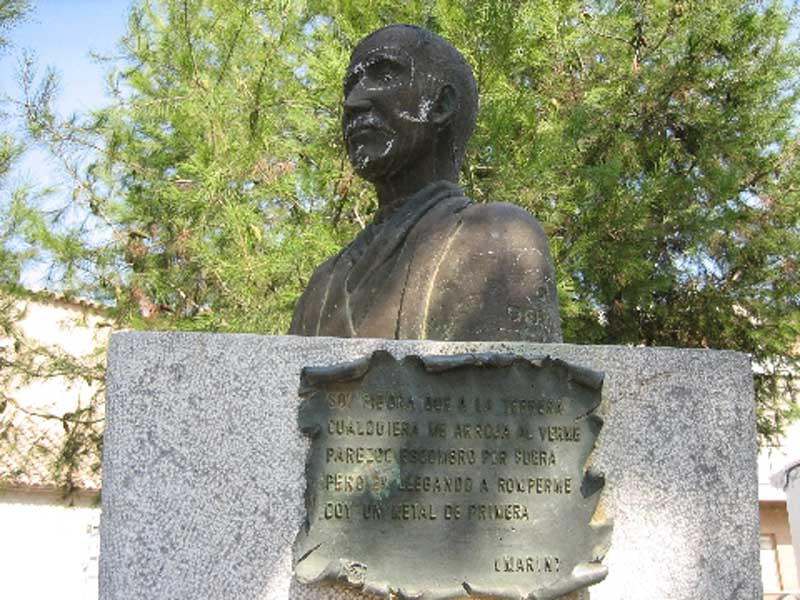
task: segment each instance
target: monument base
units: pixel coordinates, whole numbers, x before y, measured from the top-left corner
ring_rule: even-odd
[[[173,333],[124,333],[113,335],[109,351],[102,501],[100,573],[100,599],[314,599],[367,598],[346,586],[305,586],[293,580],[291,546],[305,513],[303,498],[307,443],[297,426],[298,388],[301,368],[350,361],[384,348],[398,358],[411,354],[450,354],[470,352],[505,352],[531,357],[548,355],[604,373],[605,420],[594,462],[606,475],[605,505],[614,521],[611,549],[603,562],[610,570],[606,580],[591,588],[591,600],[752,600],[761,596],[759,567],[755,413],[750,365],[747,355],[724,351],[521,343],[404,341]]]

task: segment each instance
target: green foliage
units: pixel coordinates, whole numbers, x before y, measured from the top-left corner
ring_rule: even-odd
[[[12,180],[13,169],[24,152],[26,146],[6,131],[0,131],[0,458],[3,476],[25,480],[44,463],[52,481],[66,491],[72,491],[85,472],[99,469],[100,449],[102,445],[102,402],[104,391],[104,348],[88,356],[76,357],[61,349],[29,339],[19,326],[25,315],[27,301],[54,301],[50,294],[36,295],[17,286],[24,266],[32,261],[45,259],[66,277],[75,256],[85,254],[85,241],[80,228],[65,232],[58,225],[67,212],[40,210],[48,195],[48,190],[38,190]],[[79,397],[71,409],[61,414],[42,412],[17,401],[12,391],[31,382],[54,380],[65,386],[79,380],[98,385],[91,399],[82,403]],[[9,45],[4,33],[26,16],[30,4],[23,0],[0,0],[0,51]],[[38,108],[47,107],[55,90],[55,76],[50,72],[39,89]],[[63,437],[54,440],[41,429],[29,426],[31,422],[50,422],[56,421],[63,432]],[[5,126],[8,121],[8,100],[0,96],[0,118]],[[32,64],[28,61],[28,74],[32,76]],[[33,82],[30,78],[25,82],[29,88]],[[48,115],[52,125],[55,117]],[[86,268],[94,266],[86,261]]]
[[[30,8],[30,2],[27,0],[0,0],[0,49],[4,48],[9,44],[5,34],[24,18]]]
[[[336,144],[335,108],[326,110],[302,76],[302,19],[295,6],[279,10],[254,2],[141,2],[131,13],[129,33],[121,44],[127,60],[113,76],[115,103],[84,121],[59,121],[50,108],[55,82],[49,74],[39,84],[28,69],[25,104],[29,129],[37,140],[52,147],[76,182],[72,200],[83,207],[88,217],[79,227],[66,227],[62,213],[54,213],[60,223],[28,219],[34,230],[25,235],[62,266],[55,285],[114,304],[122,324],[139,327],[280,333],[287,329],[293,303],[313,266],[335,251],[346,237],[349,222],[333,229],[325,210],[331,190],[350,172],[336,153],[319,154],[319,144]],[[97,148],[88,164],[83,149]],[[335,107],[334,93],[327,102]]]
[[[736,0],[571,1],[421,0],[399,3],[382,0],[140,0],[131,11],[122,60],[111,65],[112,105],[85,118],[60,120],[49,107],[56,87],[53,74],[37,79],[29,67],[24,105],[31,136],[54,151],[75,183],[70,204],[81,209],[41,211],[43,199],[24,197],[13,210],[21,240],[55,265],[53,284],[109,304],[124,327],[281,333],[287,330],[293,304],[315,265],[334,252],[375,212],[374,195],[353,174],[342,149],[339,130],[341,78],[353,45],[373,28],[398,21],[430,27],[454,43],[472,63],[481,89],[481,113],[461,181],[476,201],[512,200],[536,215],[549,234],[557,267],[566,340],[570,342],[728,348],[750,353],[763,372],[759,377],[760,431],[770,437],[795,410],[779,387],[797,366],[796,342],[800,331],[800,238],[796,116],[800,51],[788,38],[793,18],[781,2]]]
[[[0,203],[0,284],[14,284],[20,276],[20,263],[18,255],[8,247],[8,242],[13,236],[13,232],[4,213],[4,207]],[[0,194],[7,194],[7,179],[10,172],[20,157],[23,151],[23,147],[3,126],[0,130]],[[29,3],[24,0],[0,0],[0,56],[4,52],[9,43],[6,34],[12,27],[24,18],[29,7]],[[0,122],[6,122],[8,117],[0,89]]]

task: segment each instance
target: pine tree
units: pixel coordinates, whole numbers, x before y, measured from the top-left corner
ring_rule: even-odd
[[[88,215],[78,229],[52,219],[26,200],[13,205],[17,231],[56,265],[54,285],[110,304],[125,327],[285,333],[294,303],[315,265],[333,253],[367,221],[376,208],[373,192],[354,176],[343,151],[339,129],[342,74],[355,43],[373,29],[394,22],[416,23],[433,29],[454,43],[472,63],[481,91],[481,114],[461,176],[468,195],[478,201],[513,201],[535,214],[549,235],[557,269],[566,341],[579,343],[636,344],[737,349],[751,354],[759,367],[760,431],[770,436],[795,409],[781,389],[797,367],[800,291],[797,259],[800,248],[796,115],[800,53],[789,37],[793,17],[781,2],[664,0],[610,2],[477,0],[353,1],[141,0],[132,7],[122,60],[111,64],[115,102],[85,119],[59,119],[50,108],[53,80],[29,77],[25,105],[31,135],[54,150],[76,181],[72,200]]]

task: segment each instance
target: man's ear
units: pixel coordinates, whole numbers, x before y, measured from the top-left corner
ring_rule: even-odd
[[[443,127],[452,119],[459,109],[459,99],[456,89],[450,84],[444,84],[440,89],[430,115],[431,122]]]

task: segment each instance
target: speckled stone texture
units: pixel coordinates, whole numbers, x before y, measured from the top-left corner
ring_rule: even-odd
[[[591,589],[591,600],[755,600],[761,596],[759,566],[755,418],[749,357],[733,352],[678,349],[491,342],[470,343],[167,333],[124,333],[113,335],[109,355],[107,418],[104,449],[100,571],[100,599],[321,599],[364,598],[362,594],[337,587],[306,587],[291,578],[291,545],[303,515],[304,464],[307,442],[296,427],[297,390],[302,366],[335,364],[385,349],[396,355],[500,351],[532,357],[546,354],[605,373],[606,423],[600,438],[596,465],[607,473],[606,502],[615,521],[611,550],[604,562],[610,568],[607,580]]]

